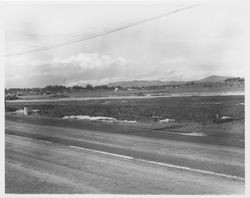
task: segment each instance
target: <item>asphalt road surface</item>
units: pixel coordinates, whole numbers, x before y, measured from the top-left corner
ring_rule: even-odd
[[[116,133],[106,129],[104,124],[102,130],[91,129],[90,124],[87,128],[81,127],[70,127],[34,122],[23,119],[6,119],[5,126],[6,130],[5,143],[5,166],[5,189],[6,193],[67,193],[132,194],[243,194],[245,184],[244,147],[231,145],[211,144],[192,140],[188,141],[173,138],[155,138],[151,136],[146,136],[144,131],[140,131],[145,135],[131,135],[131,129],[126,130],[122,128],[123,133]],[[115,130],[120,130],[118,125]]]

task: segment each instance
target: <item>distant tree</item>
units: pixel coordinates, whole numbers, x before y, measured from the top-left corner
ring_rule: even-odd
[[[15,95],[7,95],[9,96],[5,96],[5,100],[14,100],[21,99]]]
[[[82,86],[73,86],[72,89],[77,90],[84,89]]]
[[[194,81],[189,81],[191,82],[187,82],[185,85],[187,86],[192,85],[194,85]]]
[[[45,87],[44,90],[44,91],[49,92],[62,92],[67,90],[67,87],[66,86],[58,85],[49,85]]]
[[[87,90],[93,90],[93,86],[89,84],[87,84],[86,87]]]
[[[230,83],[238,82],[243,83],[244,83],[244,78],[236,77],[238,78],[227,78],[225,81],[225,82]]]
[[[212,85],[210,84],[205,84],[204,87],[207,87],[212,88]]]
[[[113,89],[105,85],[97,85],[99,86],[95,86],[94,89],[105,90],[106,90]]]

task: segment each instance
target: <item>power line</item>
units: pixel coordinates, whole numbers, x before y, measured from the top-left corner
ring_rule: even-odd
[[[83,41],[102,36],[108,34],[125,29],[151,21],[156,20],[163,17],[192,8],[198,6],[196,3],[195,5],[193,5],[178,9],[168,12],[166,12],[159,14],[149,16],[141,18],[134,19],[126,22],[121,25],[107,27],[102,30],[93,33],[89,33],[81,35],[81,37],[66,41],[66,42],[56,44],[48,46],[31,49],[15,53],[6,54],[5,57],[8,57],[21,55],[30,53],[34,53],[51,49],[65,46],[77,43]]]

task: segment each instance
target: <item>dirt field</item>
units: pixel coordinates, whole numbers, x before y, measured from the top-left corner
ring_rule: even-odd
[[[125,99],[113,100],[109,99],[101,100],[75,101],[40,102],[36,103],[29,102],[27,103],[7,103],[6,108],[7,114],[14,112],[26,106],[31,110],[38,110],[38,114],[30,116],[40,116],[62,118],[65,116],[78,115],[99,116],[112,117],[121,120],[129,120],[136,121],[133,126],[138,127],[156,129],[170,129],[180,131],[202,131],[208,133],[208,134],[221,132],[244,135],[245,108],[244,101],[244,96],[240,95],[241,96],[203,96],[181,97],[176,97],[154,98],[146,99],[142,98],[138,99]],[[223,116],[231,117],[233,120],[229,122],[221,123],[215,123],[216,114]],[[162,119],[174,119],[176,122],[162,123],[157,123]]]

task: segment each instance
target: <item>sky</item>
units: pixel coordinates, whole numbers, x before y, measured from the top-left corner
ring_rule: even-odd
[[[117,27],[125,22],[173,10],[198,3],[196,7],[179,12],[142,24],[98,37],[57,48],[31,53],[25,53],[21,55],[5,56],[5,88],[17,88],[40,87],[58,84],[68,86],[80,85],[85,86],[86,84],[99,85],[111,82],[133,80],[160,80],[167,81],[196,80],[212,75],[218,75],[240,77],[244,77],[246,65],[246,39],[247,19],[244,1],[229,0],[225,1],[201,0],[180,1],[152,2],[148,1],[135,3],[129,2],[117,3],[113,2],[73,3],[68,2],[40,3],[25,2],[27,3],[9,2],[5,4],[4,13],[5,54],[13,54],[31,49],[35,49],[63,43],[80,37],[89,33],[95,33],[109,27]]]

